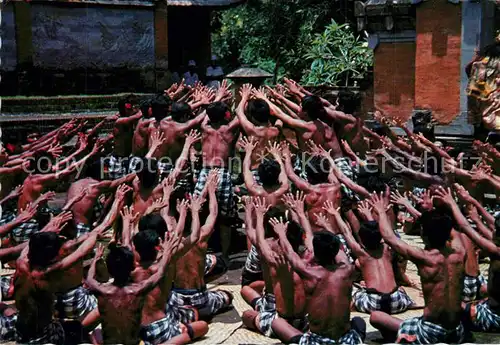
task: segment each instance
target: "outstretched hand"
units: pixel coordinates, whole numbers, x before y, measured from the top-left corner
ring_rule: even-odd
[[[195,130],[191,130],[189,134],[186,137],[186,144],[191,145],[197,142],[201,139],[201,135],[199,131]]]
[[[300,212],[304,210],[305,199],[305,195],[302,191],[298,191],[294,194],[290,193],[285,194],[282,198],[282,200],[290,209],[295,211],[296,212]]]
[[[245,150],[247,154],[253,151],[257,145],[257,142],[254,137],[243,137],[240,141],[240,146]]]
[[[254,197],[256,198],[254,198],[254,203],[253,203],[255,211],[257,215],[262,215],[262,216],[270,209],[270,205],[267,205],[265,198]]]

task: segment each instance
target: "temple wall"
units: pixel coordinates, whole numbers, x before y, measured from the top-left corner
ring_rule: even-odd
[[[32,4],[33,55],[33,63],[35,67],[69,70],[79,68],[92,68],[102,70],[120,67],[135,69],[153,68],[155,62],[153,12],[152,8],[130,8],[95,6],[81,7],[48,5],[44,4]]]
[[[0,52],[1,64],[1,70],[6,71],[12,71],[16,69],[17,63],[17,53],[16,36],[14,14],[13,10],[13,6],[8,5],[1,9],[1,24],[0,28],[1,46]]]
[[[417,7],[416,26],[417,34],[415,72],[415,90],[416,88],[415,109],[432,109],[433,117],[441,123],[448,123],[460,114],[461,76],[461,40],[462,10],[460,5],[450,3],[446,0],[433,0],[435,1],[424,2]]]

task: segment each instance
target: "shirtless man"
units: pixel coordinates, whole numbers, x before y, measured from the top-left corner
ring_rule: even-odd
[[[174,310],[170,306],[165,309],[170,296],[173,276],[175,275],[175,261],[189,250],[198,242],[200,235],[200,229],[199,212],[204,201],[202,197],[193,197],[189,206],[191,210],[191,234],[185,237],[179,247],[178,253],[172,258],[172,262],[160,284],[148,294],[142,313],[141,330],[141,339],[149,344],[159,344],[167,342],[171,344],[183,344],[208,333],[208,325],[202,321],[197,321],[190,323],[180,319]],[[157,266],[152,264],[156,258],[156,251],[155,246],[159,246],[159,239],[156,232],[149,230],[138,233],[134,238],[134,246],[141,258],[139,267],[132,273],[135,281],[143,280],[156,272]],[[174,233],[182,237],[184,231],[186,214],[186,203],[182,203],[179,217]],[[216,179],[212,178],[210,183],[215,183]]]
[[[133,156],[138,157],[143,157],[147,152],[148,147],[149,131],[149,126],[156,120],[151,116],[154,116],[152,109],[159,106],[159,102],[158,97],[150,101],[145,101],[141,106],[141,112],[143,116],[137,123],[134,132],[132,139],[132,148],[131,152]],[[169,102],[163,102],[166,109],[168,111]],[[161,96],[165,98],[165,96]]]
[[[380,311],[372,312],[369,322],[380,331],[386,340],[399,342],[423,344],[450,343],[459,343],[463,341],[464,330],[461,320],[461,294],[463,287],[463,278],[465,265],[466,253],[460,234],[454,231],[452,218],[441,210],[434,210],[423,213],[421,218],[422,230],[422,238],[426,245],[425,249],[415,248],[397,237],[394,232],[386,214],[386,204],[382,197],[374,194],[371,199],[374,210],[378,215],[380,231],[384,240],[396,252],[414,262],[417,266],[422,286],[425,303],[424,315],[403,321]]]
[[[155,126],[150,126],[150,137],[154,131],[158,130],[163,134],[164,140],[153,155],[153,157],[158,159],[161,175],[169,175],[174,167],[174,163],[181,155],[185,142],[185,137],[187,132],[200,125],[206,117],[206,113],[203,111],[195,117],[191,119],[191,109],[188,104],[174,103],[171,110],[170,116],[162,120]],[[208,98],[206,102],[208,105]]]
[[[232,295],[228,292],[222,290],[212,291],[207,291],[204,279],[206,253],[208,245],[208,241],[214,229],[217,218],[218,208],[216,194],[216,190],[218,183],[211,183],[208,185],[209,203],[209,214],[204,225],[200,229],[201,234],[197,243],[184,255],[176,261],[176,270],[174,282],[174,286],[170,303],[174,303],[179,306],[184,306],[189,305],[197,309],[201,319],[205,319],[209,318],[225,308],[228,308],[232,302]]]
[[[49,156],[45,153],[37,153],[30,163],[30,173],[24,181],[23,185],[22,194],[18,201],[18,211],[26,208],[28,204],[32,202],[36,199],[48,188],[60,181],[65,180],[84,164],[86,160],[97,153],[101,148],[99,141],[93,148],[91,152],[79,160],[70,164],[68,159],[69,166],[63,169],[58,167],[63,165],[61,161],[59,166],[55,166],[51,169]],[[26,241],[32,233],[36,232],[40,229],[35,219],[22,225],[13,232],[13,240],[18,243]],[[82,140],[79,149],[75,152],[82,152],[86,145],[86,140]]]
[[[248,212],[254,211],[256,215],[256,228],[252,223],[246,231],[261,255],[262,268],[265,282],[265,294],[262,296],[254,290],[247,286],[242,288],[241,295],[256,310],[245,311],[242,317],[244,324],[251,329],[256,329],[268,337],[274,336],[272,325],[273,321],[279,317],[301,331],[307,331],[309,326],[306,315],[306,301],[304,287],[302,280],[283,258],[276,259],[284,254],[276,238],[271,237],[265,238],[264,229],[264,217],[269,208],[263,199],[256,197],[253,204],[247,203],[246,207]],[[299,225],[292,221],[289,226],[286,235],[294,250],[297,254],[302,241],[303,231]],[[266,223],[267,228],[271,226]]]
[[[500,231],[500,218],[498,215],[495,221],[495,230],[491,239],[472,228],[468,221],[461,212],[450,191],[440,189],[437,193],[439,197],[451,210],[460,231],[461,231],[473,241],[473,243],[483,250],[490,257],[490,265],[488,273],[488,298],[481,301],[469,303],[465,305],[464,322],[465,329],[480,332],[491,332],[498,333],[500,330],[500,295],[498,287],[496,283],[500,276],[500,249],[499,245]]]
[[[267,146],[269,142],[278,139],[280,132],[278,128],[271,125],[270,120],[271,113],[268,105],[263,100],[249,100],[252,92],[252,86],[249,84],[244,84],[240,90],[241,100],[236,112],[241,127],[244,133],[249,137],[254,137],[256,141],[255,149],[251,154],[247,151],[244,155],[251,155],[250,159],[251,163],[250,168],[256,178],[257,174],[256,171],[263,159],[267,154]],[[252,123],[245,114],[245,110],[253,121]]]
[[[141,339],[139,335],[142,311],[147,294],[152,291],[164,276],[167,264],[176,252],[179,242],[175,235],[163,243],[162,257],[157,267],[157,271],[148,278],[140,282],[130,283],[131,274],[134,268],[134,254],[128,247],[111,246],[105,262],[109,272],[114,279],[113,283],[102,284],[95,280],[96,263],[103,256],[104,247],[100,246],[90,267],[86,282],[90,289],[97,294],[102,323],[104,344],[114,344],[137,345]]]
[[[137,170],[137,177],[133,181],[133,187],[134,191],[133,198],[133,207],[135,212],[139,213],[140,216],[144,215],[148,209],[152,205],[154,201],[162,197],[163,184],[159,184],[160,163],[157,163],[156,159],[148,158],[143,158]],[[184,168],[188,159],[189,151],[192,145],[200,139],[200,135],[196,131],[192,131],[185,138],[183,149],[169,177],[171,180],[176,181],[181,172]],[[152,152],[156,152],[155,147],[161,146],[162,138],[155,135],[159,132],[155,132],[152,138],[152,147],[146,157],[150,157]]]
[[[124,202],[125,196],[131,189],[128,185],[121,185],[116,192],[115,198],[110,210],[101,224],[98,225],[92,232],[82,235],[77,238],[71,237],[62,245],[57,260],[65,265],[60,267],[59,263],[52,265],[45,270],[44,274],[48,275],[50,272],[55,271],[50,277],[56,294],[55,303],[59,319],[70,319],[79,320],[82,324],[89,332],[93,330],[97,324],[99,313],[97,309],[97,299],[83,286],[84,274],[84,259],[93,250],[98,238],[102,237],[103,233],[111,228]],[[68,233],[68,226],[62,231]]]
[[[67,192],[67,200],[74,198],[86,191],[81,200],[73,204],[69,210],[72,212],[74,225],[73,229],[76,230],[76,238],[91,231],[92,225],[95,220],[95,206],[99,201],[99,197],[103,194],[112,192],[119,186],[124,183],[130,183],[136,175],[130,174],[116,180],[102,180],[102,166],[100,160],[96,160],[86,166],[85,177],[77,180],[71,184]]]
[[[310,331],[305,334],[294,328],[283,320],[278,318],[273,321],[273,330],[284,343],[293,343],[301,345],[314,344],[363,344],[366,332],[366,326],[362,318],[356,317],[350,320],[350,309],[354,267],[340,248],[340,242],[334,234],[324,231],[315,233],[313,239],[314,255],[309,258],[303,259],[296,254],[288,241],[286,233],[287,225],[275,219],[271,222],[278,237],[280,245],[286,258],[295,271],[302,279],[304,285],[307,302],[306,311],[310,324]]]
[[[135,96],[131,95],[119,101],[118,107],[119,109],[119,116],[112,116],[111,119],[115,120],[113,129],[114,147],[113,152],[107,161],[109,178],[113,180],[123,177],[128,172],[129,158],[132,151],[132,147],[134,131],[134,126],[139,120],[143,116],[142,112],[137,109],[137,101]]]
[[[235,147],[239,132],[238,128],[239,122],[238,118],[231,119],[231,115],[229,107],[224,102],[214,102],[207,107],[206,112],[209,119],[202,124],[202,145],[203,167],[199,175],[195,189],[195,195],[200,195],[204,189],[207,179],[209,173],[213,168],[217,168],[219,173],[219,185],[217,189],[217,197],[220,216],[218,219],[220,234],[223,259],[229,263],[229,249],[231,241],[231,229],[230,222],[235,215],[235,205],[232,178],[232,173],[229,158],[234,156]]]
[[[334,217],[336,223],[346,241],[348,246],[359,262],[364,279],[366,283],[366,288],[362,288],[353,295],[353,304],[357,311],[367,313],[378,310],[383,311],[388,314],[392,314],[404,312],[414,303],[402,287],[398,287],[395,280],[394,272],[392,263],[393,259],[393,252],[387,244],[381,242],[382,238],[376,221],[362,223],[358,233],[362,246],[356,241],[351,231],[331,202],[326,202],[325,207],[327,213]]]

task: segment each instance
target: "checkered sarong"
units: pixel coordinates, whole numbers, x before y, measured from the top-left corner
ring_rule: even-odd
[[[356,292],[353,297],[354,304],[358,312],[369,313],[373,311],[383,311],[390,314],[395,314],[405,312],[414,302],[401,286],[397,290],[389,294],[383,294],[365,289],[361,289]],[[384,304],[384,295],[387,301]]]
[[[166,306],[165,312],[169,319],[177,321],[181,323],[186,324],[196,321],[196,314],[192,309],[183,307],[178,305],[179,301],[178,300],[172,291],[170,293],[169,299]]]
[[[127,175],[129,163],[129,157],[121,157],[112,155],[107,158],[107,173],[108,179],[113,180],[119,179]]]
[[[168,316],[164,318],[145,326],[141,326],[140,333],[140,338],[144,341],[145,345],[155,345],[165,343],[174,337],[182,333],[179,321],[172,320]]]
[[[226,168],[218,168],[219,172],[218,177],[219,177],[219,181],[216,193],[218,203],[219,211],[222,216],[230,217],[234,216],[235,212],[235,205],[233,187],[232,179],[230,171]],[[195,189],[195,195],[201,195],[206,184],[207,180],[209,174],[212,169],[211,167],[204,167],[200,172]]]
[[[464,281],[464,285],[462,295],[462,301],[466,302],[470,302],[476,300],[480,297],[480,290],[482,285],[487,285],[487,281],[485,277],[481,275],[474,277],[465,274]]]
[[[31,234],[38,232],[40,230],[38,222],[34,219],[32,219],[20,225],[11,232],[12,239],[17,243],[19,244],[28,241]]]
[[[251,273],[261,273],[262,271],[260,256],[255,246],[252,245],[250,250],[248,253],[244,268],[247,271]]]
[[[0,341],[4,342],[5,341],[11,341],[15,340],[16,331],[17,313],[14,314],[8,317],[0,314]]]
[[[337,168],[348,178],[355,182],[357,177],[356,172],[353,168],[349,159],[345,157],[341,157],[336,159],[335,158],[334,162]],[[341,183],[341,187],[344,194],[348,199],[354,199],[356,196],[354,192],[345,185]]]
[[[190,164],[187,164],[187,168],[182,171],[177,180],[175,186],[191,191],[193,187],[193,178],[191,166]],[[160,181],[164,178],[169,176],[172,171],[174,170],[175,166],[168,162],[164,162],[158,161],[158,167],[160,174]]]
[[[205,267],[204,274],[206,275],[210,273],[217,261],[217,259],[216,255],[210,254],[206,254],[205,257]]]
[[[300,339],[299,345],[318,345],[343,344],[350,345],[363,344],[363,341],[361,337],[356,331],[351,329],[345,334],[337,341],[327,338],[311,332],[304,333]]]
[[[342,234],[336,234],[337,238],[338,238],[342,245],[342,250],[344,251],[350,262],[350,263],[354,263],[355,260],[354,259],[352,256],[352,252],[350,248],[349,248],[345,239]]]
[[[138,168],[139,164],[142,164],[142,158],[137,156],[132,156],[129,161],[128,170],[129,173],[134,173],[138,172],[139,169]]]
[[[60,319],[64,318],[69,319],[78,319],[87,314],[93,310],[97,308],[98,305],[96,297],[90,293],[91,292],[82,286],[76,288],[71,290],[64,293],[57,293],[55,301],[56,310],[59,314]]]
[[[16,216],[16,213],[14,212],[3,209],[2,210],[2,216],[0,220],[0,226],[6,225],[7,224],[15,220]]]
[[[64,344],[65,336],[64,330],[61,324],[57,321],[53,321],[43,329],[43,333],[40,337],[33,339],[28,339],[26,338],[16,330],[16,342],[24,344],[53,344],[60,345]]]
[[[7,300],[12,299],[13,295],[13,288],[11,291],[11,287],[13,280],[12,281],[13,276],[1,276],[0,279],[0,286],[2,298],[3,301]]]
[[[86,224],[80,223],[79,222],[76,226],[76,238],[77,238],[91,232],[90,226]]]
[[[197,309],[201,317],[206,317],[214,315],[220,310],[227,307],[231,304],[226,302],[227,294],[221,291],[212,291],[192,289],[191,290],[181,289],[175,289],[174,287],[171,297],[175,305],[180,306],[191,306]]]
[[[467,313],[466,317],[470,319],[471,324],[474,331],[485,332],[492,332],[496,333],[500,332],[500,316],[490,309],[488,299],[486,299],[478,302],[469,303],[465,309]]]
[[[273,337],[272,323],[278,316],[276,308],[276,298],[274,294],[269,293],[265,293],[255,304],[255,310],[259,312],[259,329],[262,334],[268,337]]]
[[[462,343],[464,338],[464,326],[460,323],[454,330],[448,330],[439,325],[423,320],[423,317],[416,317],[403,321],[398,331],[396,343],[427,344],[447,343],[454,344]]]

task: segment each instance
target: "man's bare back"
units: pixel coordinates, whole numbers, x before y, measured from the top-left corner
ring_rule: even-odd
[[[238,136],[232,127],[224,125],[216,129],[208,125],[202,126],[203,131],[202,136],[203,166],[206,167],[226,167],[228,163],[228,160],[234,153],[235,146]]]
[[[382,244],[379,250],[369,251],[367,255],[358,258],[366,285],[367,288],[376,290],[377,292],[384,293],[391,293],[396,289],[397,285],[395,281],[394,271],[392,263],[393,257],[393,253],[389,246]]]
[[[132,140],[132,154],[136,156],[143,157],[147,153],[148,149],[148,142],[150,133],[149,128],[150,124],[154,122],[154,119],[140,119],[135,129]]]

